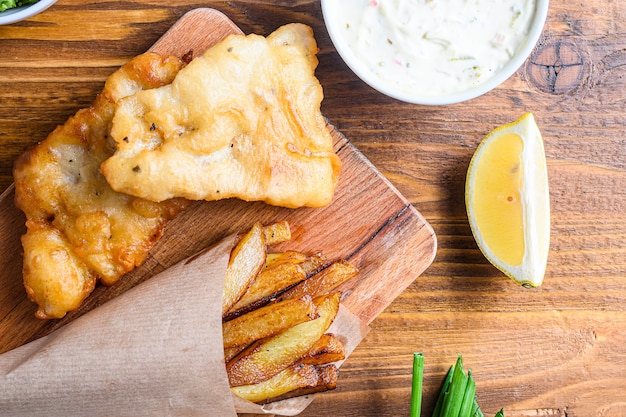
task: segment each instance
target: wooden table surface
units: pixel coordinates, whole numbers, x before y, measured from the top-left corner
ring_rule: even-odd
[[[518,72],[493,92],[463,104],[435,107],[406,104],[380,95],[355,77],[338,56],[324,28],[319,1],[193,1],[129,0],[124,2],[61,0],[41,15],[0,29],[0,189],[12,184],[11,166],[18,153],[40,140],[75,111],[90,104],[107,76],[123,63],[149,48],[180,16],[197,7],[213,7],[227,14],[245,33],[267,34],[286,22],[303,22],[313,27],[320,49],[317,75],[324,88],[323,113],[369,159],[427,219],[437,234],[438,250],[433,264],[372,323],[372,330],[342,368],[337,390],[318,397],[302,416],[408,416],[412,353],[419,350],[425,354],[424,413],[429,416],[446,370],[460,352],[476,378],[479,403],[488,417],[503,407],[507,416],[626,416],[626,154],[626,35],[622,23],[626,15],[626,2],[589,0],[585,2],[552,0],[546,27],[532,56]],[[528,110],[534,114],[545,139],[552,209],[552,236],[546,276],[542,287],[528,290],[514,284],[485,260],[472,238],[464,207],[464,180],[470,157],[483,136],[496,126],[512,121]]]

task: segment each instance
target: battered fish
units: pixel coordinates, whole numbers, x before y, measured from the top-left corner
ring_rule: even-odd
[[[61,318],[69,311],[75,310],[92,291],[98,279],[107,285],[113,284],[124,274],[143,262],[149,250],[160,237],[167,222],[188,205],[185,199],[175,199],[157,203],[113,191],[99,171],[100,164],[113,154],[114,144],[107,136],[117,101],[138,91],[162,86],[171,82],[184,64],[176,58],[147,53],[132,60],[110,76],[103,89],[90,108],[80,110],[63,125],[56,128],[44,141],[28,150],[17,159],[14,170],[16,204],[26,215],[27,232],[22,238],[24,253],[23,276],[25,288],[29,298],[39,305],[36,316],[43,319]]]
[[[302,24],[289,24],[278,29],[266,38],[258,35],[232,35],[196,58],[178,74],[172,84],[157,89],[141,91],[119,102],[113,121],[111,134],[117,145],[116,153],[103,163],[101,169],[113,189],[157,202],[176,197],[198,200],[216,200],[234,197],[248,201],[264,201],[269,204],[293,208],[302,206],[321,207],[331,203],[341,169],[341,162],[333,150],[333,139],[319,108],[323,97],[322,88],[314,73],[318,63],[316,55],[318,50],[311,28]]]

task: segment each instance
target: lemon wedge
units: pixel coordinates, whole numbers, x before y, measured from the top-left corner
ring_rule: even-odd
[[[465,193],[466,206],[470,227],[480,250],[491,263],[514,281],[526,287],[536,287],[542,284],[547,263],[550,237],[550,209],[548,179],[543,139],[533,115],[527,112],[515,122],[498,127],[487,135],[478,146],[471,160],[467,173]]]

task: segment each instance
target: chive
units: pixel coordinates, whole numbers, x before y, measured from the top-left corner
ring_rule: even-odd
[[[414,353],[413,358],[412,388],[411,395],[411,404],[410,417],[420,417],[421,411],[422,395],[422,391],[424,367],[424,357],[422,353]]]
[[[471,409],[470,414],[471,417],[474,417],[479,408],[477,401],[476,396],[475,396],[472,401],[472,405]]]
[[[467,383],[467,378],[464,372],[463,367],[462,357],[459,353],[457,360],[452,380],[450,384],[449,393],[446,397],[443,403],[441,413],[441,417],[457,417],[460,409]]]
[[[466,376],[463,367],[463,362],[461,354],[458,354],[456,363],[449,368],[433,410],[432,417],[485,417],[478,404],[476,393],[476,384],[471,369],[468,369]],[[411,417],[420,415],[420,407],[416,408],[416,404],[421,404],[422,397],[423,361],[424,359],[422,353],[414,353],[413,378],[411,405]],[[502,408],[494,417],[504,417],[504,412]],[[414,399],[415,394],[420,396]]]
[[[473,417],[484,417],[484,415],[482,411],[478,405],[476,396],[475,398],[474,396],[474,404],[472,408],[473,411],[472,416]]]
[[[473,416],[472,412],[474,401],[476,389],[474,378],[473,380],[471,369],[468,369],[467,376],[468,379],[461,406],[457,417],[471,417]]]
[[[449,389],[454,371],[455,367],[453,364],[449,369],[440,392],[433,411],[432,417],[441,417],[441,410]]]

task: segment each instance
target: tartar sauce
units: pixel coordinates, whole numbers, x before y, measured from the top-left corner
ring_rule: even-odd
[[[353,54],[365,63],[369,71],[387,84],[388,88],[430,96],[462,92],[481,84],[493,76],[510,60],[527,37],[535,8],[535,0],[336,0],[335,8],[342,26],[340,30]]]

